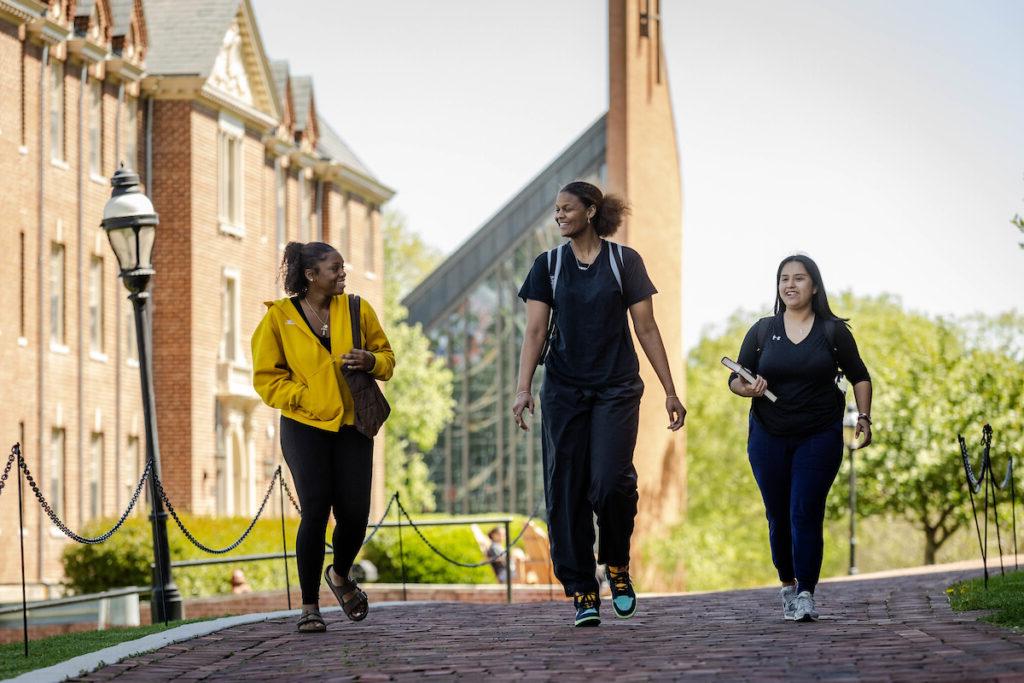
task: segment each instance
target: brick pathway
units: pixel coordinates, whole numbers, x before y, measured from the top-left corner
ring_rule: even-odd
[[[945,681],[978,680],[1024,681],[1024,637],[975,620],[977,615],[954,615],[943,592],[951,581],[978,573],[961,571],[824,583],[817,594],[822,620],[814,625],[783,622],[774,590],[765,589],[643,599],[639,614],[628,622],[609,618],[597,629],[573,629],[567,624],[572,608],[563,602],[514,605],[433,604],[380,609],[361,624],[348,623],[340,613],[329,614],[327,634],[298,635],[291,619],[235,627],[109,666],[79,680],[209,680],[224,681],[301,680],[310,681],[460,679],[473,680],[652,680],[892,680]]]

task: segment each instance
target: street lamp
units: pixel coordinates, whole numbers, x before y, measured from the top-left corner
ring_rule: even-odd
[[[153,462],[149,482],[155,566],[151,604],[152,622],[182,619],[182,598],[172,579],[167,536],[167,516],[155,484],[161,472],[151,365],[152,335],[152,322],[147,306],[150,298],[148,284],[155,271],[152,266],[151,257],[158,217],[150,200],[139,188],[139,176],[122,164],[111,180],[112,194],[105,206],[101,226],[106,232],[120,269],[120,276],[130,293],[129,298],[133,304],[139,360],[146,439],[147,460]]]
[[[849,471],[849,560],[848,574],[853,575],[858,573],[855,556],[856,544],[855,526],[856,514],[856,485],[855,452],[857,446],[856,431],[859,413],[855,405],[847,404],[843,420],[843,436],[848,455]]]

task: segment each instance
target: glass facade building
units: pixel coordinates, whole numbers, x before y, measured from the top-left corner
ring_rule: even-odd
[[[503,511],[530,514],[543,504],[543,486],[539,402],[528,433],[516,428],[509,412],[516,392],[519,355],[526,321],[525,306],[516,295],[536,257],[561,241],[552,221],[552,209],[558,189],[572,180],[583,179],[603,186],[605,171],[605,120],[603,116],[471,237],[404,300],[413,322],[420,322],[433,343],[435,353],[445,359],[454,373],[455,415],[426,459],[438,494],[438,509],[452,514]],[[543,380],[542,366],[534,377],[535,398]]]

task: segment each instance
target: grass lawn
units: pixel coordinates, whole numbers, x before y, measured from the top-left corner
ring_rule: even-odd
[[[955,611],[980,610],[993,610],[992,614],[985,616],[983,620],[996,624],[1017,629],[1024,628],[1024,571],[1017,572],[1009,571],[1003,576],[997,571],[990,574],[988,591],[985,590],[983,577],[955,584],[946,590],[952,607]]]
[[[203,620],[194,619],[190,620],[173,621],[166,627],[161,623],[154,625],[131,628],[115,628],[107,630],[65,634],[29,641],[29,656],[25,658],[23,642],[0,644],[0,679],[6,679],[28,671],[48,666],[123,642],[139,638],[184,624]]]

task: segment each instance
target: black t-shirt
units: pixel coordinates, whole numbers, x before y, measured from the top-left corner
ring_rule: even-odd
[[[851,331],[842,321],[834,321],[834,354],[826,337],[824,321],[816,316],[807,338],[795,345],[786,334],[782,315],[770,317],[769,328],[759,357],[757,351],[757,323],[750,329],[743,340],[737,362],[766,379],[770,390],[779,398],[774,404],[766,398],[753,398],[751,409],[755,417],[770,434],[781,436],[799,436],[821,431],[842,417],[845,408],[843,396],[834,382],[840,367],[851,385],[871,378],[861,358]]]
[[[556,328],[545,363],[546,373],[567,384],[582,387],[596,387],[626,383],[639,375],[639,364],[628,325],[627,314],[628,307],[658,292],[647,274],[642,258],[636,251],[628,247],[622,246],[621,291],[611,268],[612,248],[602,239],[601,251],[590,266],[581,271],[569,244],[562,245],[561,269],[553,301],[547,252],[538,256],[519,293],[520,299],[540,301],[552,307]]]

